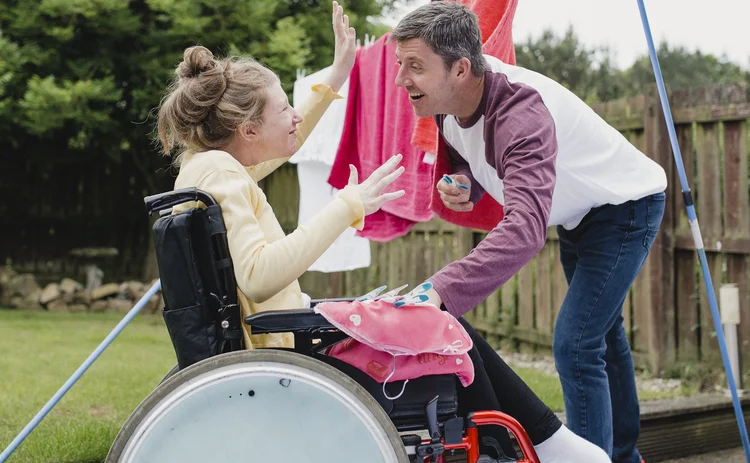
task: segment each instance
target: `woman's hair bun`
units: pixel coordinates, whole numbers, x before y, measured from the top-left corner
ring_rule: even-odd
[[[177,69],[177,73],[179,77],[185,79],[197,77],[203,73],[214,69],[219,65],[214,58],[212,52],[205,47],[201,46],[194,46],[184,50],[183,60],[179,65]]]

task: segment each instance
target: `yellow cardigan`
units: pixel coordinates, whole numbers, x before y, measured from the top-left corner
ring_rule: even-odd
[[[265,162],[255,166],[245,167],[225,151],[213,150],[184,157],[174,189],[193,187],[206,191],[214,197],[220,206],[227,230],[227,238],[238,287],[238,297],[243,317],[263,311],[303,307],[302,294],[297,280],[349,226],[362,229],[364,222],[364,207],[355,192],[348,187],[340,191],[334,199],[311,220],[286,237],[258,182],[289,159],[283,158]],[[318,84],[299,110],[304,119],[297,129],[297,149],[305,141],[332,101],[341,97],[326,86]],[[293,347],[293,337],[289,334],[252,335],[243,322],[246,348]],[[188,204],[180,205],[180,210],[203,205]]]

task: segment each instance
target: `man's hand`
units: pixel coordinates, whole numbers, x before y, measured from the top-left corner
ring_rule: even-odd
[[[472,210],[474,205],[470,200],[471,184],[470,180],[464,175],[452,175],[448,176],[451,180],[450,184],[446,181],[445,177],[437,183],[437,189],[445,206],[449,209],[460,212],[467,212]],[[459,188],[459,185],[464,186]]]
[[[428,304],[434,305],[438,308],[440,308],[442,304],[442,300],[438,293],[436,292],[434,288],[430,289],[424,293],[428,298],[429,299],[425,302]]]

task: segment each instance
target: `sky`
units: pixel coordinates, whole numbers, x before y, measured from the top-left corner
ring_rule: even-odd
[[[530,36],[538,37],[545,28],[551,28],[560,35],[571,25],[579,38],[589,47],[605,45],[610,47],[617,66],[623,69],[629,67],[637,57],[648,53],[645,37],[636,0],[519,0],[513,24],[514,43],[520,43]],[[750,69],[750,0],[644,0],[654,40],[657,45],[664,40],[674,45],[681,45],[692,51],[698,50],[727,58],[745,69]],[[394,27],[403,15],[430,0],[415,0],[387,18],[386,23]]]

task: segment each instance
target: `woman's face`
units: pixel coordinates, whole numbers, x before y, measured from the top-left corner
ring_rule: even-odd
[[[263,115],[263,124],[258,130],[258,143],[257,147],[259,160],[263,161],[292,156],[296,150],[296,135],[297,125],[304,119],[295,109],[289,105],[287,96],[278,82],[268,88],[267,100]]]

